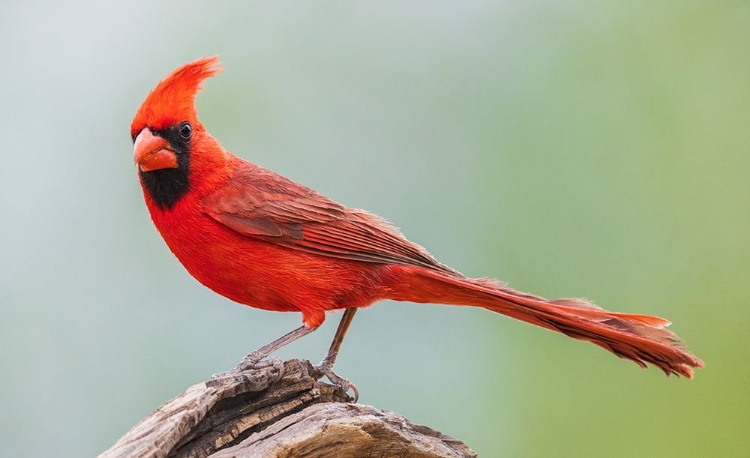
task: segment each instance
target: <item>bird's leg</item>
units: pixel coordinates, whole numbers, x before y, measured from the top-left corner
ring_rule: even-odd
[[[279,372],[279,379],[283,377],[283,364],[279,358],[273,358],[263,361],[266,357],[284,346],[309,334],[318,328],[311,328],[303,325],[292,331],[264,346],[246,355],[240,363],[231,371],[214,374],[211,379],[215,379],[250,369],[257,369],[271,365],[278,368]]]
[[[309,334],[318,328],[309,328],[303,325],[298,328],[290,332],[268,344],[246,355],[236,368],[238,370],[245,370],[252,367],[256,367],[258,363],[272,353],[278,350],[284,346]]]
[[[354,392],[354,402],[356,403],[359,397],[359,393],[355,385],[346,379],[339,376],[333,372],[333,367],[343,340],[358,308],[347,308],[344,313],[338,326],[336,333],[326,356],[316,368],[321,372],[328,377],[330,381],[339,386],[346,392],[351,388]]]

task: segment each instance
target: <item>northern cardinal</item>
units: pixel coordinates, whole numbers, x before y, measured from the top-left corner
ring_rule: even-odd
[[[332,371],[342,339],[357,309],[384,299],[478,307],[593,343],[643,367],[650,362],[669,374],[693,377],[692,368],[704,366],[702,361],[687,351],[680,339],[666,328],[671,322],[655,316],[609,312],[583,299],[550,300],[514,290],[495,280],[469,278],[441,263],[420,246],[407,240],[400,231],[372,213],[344,206],[286,178],[236,156],[224,149],[199,121],[194,102],[204,80],[222,71],[216,57],[198,59],[173,71],[151,91],[135,115],[131,125],[135,161],[145,200],[153,222],[169,247],[191,275],[212,290],[236,302],[265,310],[302,313],[302,326],[245,357],[238,370],[249,368],[282,346],[315,330],[324,322],[327,311],[346,309],[330,349],[319,370],[347,390],[350,383]]]

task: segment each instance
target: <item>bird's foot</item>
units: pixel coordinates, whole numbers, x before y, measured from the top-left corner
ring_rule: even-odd
[[[336,374],[333,370],[333,365],[324,359],[319,366],[313,366],[331,381],[335,385],[341,388],[347,395],[350,389],[354,392],[354,403],[358,402],[359,392],[356,386],[348,380]]]
[[[244,357],[242,361],[232,370],[218,373],[211,376],[212,381],[213,380],[236,375],[242,372],[247,371],[258,370],[269,367],[274,367],[278,373],[278,375],[275,381],[279,381],[283,378],[285,370],[283,362],[280,358],[274,357],[267,358],[261,353],[256,351],[250,353]]]

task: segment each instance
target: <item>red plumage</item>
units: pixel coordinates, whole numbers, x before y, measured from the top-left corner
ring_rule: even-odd
[[[193,101],[204,80],[220,72],[216,57],[197,60],[174,71],[150,93],[132,121],[131,130],[145,200],[154,224],[176,257],[199,282],[233,301],[270,311],[301,312],[304,325],[312,330],[323,324],[327,310],[362,308],[383,299],[479,307],[593,343],[642,366],[650,362],[666,372],[692,377],[692,369],[704,364],[687,351],[677,336],[664,328],[670,323],[658,317],[608,312],[582,299],[549,300],[513,290],[493,280],[467,278],[433,258],[424,248],[405,239],[399,231],[374,214],[344,206],[286,178],[248,162],[224,150],[199,122]]]

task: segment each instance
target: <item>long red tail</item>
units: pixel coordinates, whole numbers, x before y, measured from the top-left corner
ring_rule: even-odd
[[[663,370],[667,375],[674,374],[692,378],[694,368],[703,367],[703,362],[687,351],[684,343],[673,333],[666,329],[670,322],[662,318],[646,315],[616,313],[607,311],[584,299],[567,299],[551,300],[513,290],[494,280],[465,278],[446,274],[418,267],[395,266],[395,282],[390,285],[391,291],[388,298],[413,302],[476,306],[561,333],[577,339],[589,341],[623,358],[631,360],[645,368],[648,362]]]

